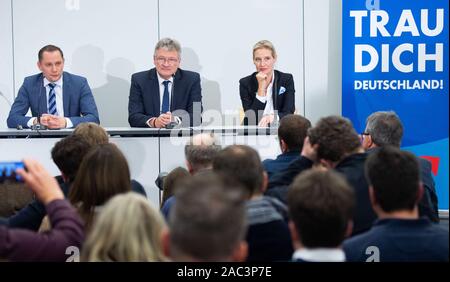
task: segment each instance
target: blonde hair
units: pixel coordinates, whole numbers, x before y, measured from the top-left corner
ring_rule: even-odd
[[[74,128],[73,135],[78,135],[82,137],[92,146],[103,144],[107,144],[109,142],[109,138],[107,133],[104,128],[97,124],[92,122],[88,122],[84,123],[80,123],[75,129]]]
[[[111,199],[104,207],[98,216],[89,235],[83,247],[82,258],[83,261],[122,261],[126,262],[135,261],[168,261],[163,254],[160,239],[162,231],[165,226],[164,220],[157,209],[150,205],[147,199],[140,195],[130,191],[129,193],[118,195]]]
[[[271,51],[272,55],[272,57],[276,59],[277,58],[277,54],[274,46],[270,41],[266,40],[261,40],[256,43],[253,48],[253,58],[254,58],[256,50],[261,49],[267,49]]]

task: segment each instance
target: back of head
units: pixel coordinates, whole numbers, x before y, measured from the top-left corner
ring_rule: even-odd
[[[343,177],[335,172],[331,171],[308,170],[296,177],[288,193],[288,206],[291,218],[294,223],[302,244],[308,248],[334,248],[340,246],[345,237],[349,221],[351,220],[355,203],[354,194],[349,185]]]
[[[81,136],[69,135],[56,143],[52,149],[51,154],[53,160],[68,182],[74,181],[75,177],[83,159],[92,147],[91,144],[82,137]]]
[[[185,146],[185,156],[186,160],[191,167],[193,173],[203,169],[210,169],[212,166],[212,162],[218,153],[220,151],[221,147],[213,134],[204,133],[193,136]]]
[[[380,111],[371,114],[367,119],[365,132],[370,134],[373,143],[380,147],[389,145],[397,147],[400,147],[403,134],[403,126],[400,119],[396,113],[392,111],[386,112]]]
[[[160,242],[160,237],[165,224],[163,218],[155,208],[151,206],[146,198],[136,193],[130,192],[113,197],[110,201],[109,201],[96,219],[93,227],[83,247],[82,260],[87,261],[165,261]]]
[[[72,204],[78,206],[81,214],[84,218],[88,226],[93,215],[95,207],[102,205],[112,197],[120,193],[123,193],[131,190],[129,166],[126,159],[120,150],[113,144],[103,144],[95,147],[86,155],[82,162],[78,171],[77,176],[69,192],[69,198]]]
[[[287,146],[289,151],[293,150],[297,150],[301,151],[303,146],[304,140],[307,135],[307,131],[311,126],[311,122],[304,117],[299,115],[290,114],[283,117],[280,121],[278,131],[278,135],[279,139],[284,141]]]
[[[242,186],[245,190],[245,194],[248,198],[255,194],[264,192],[262,190],[264,170],[258,153],[251,147],[244,145],[231,145],[219,152],[213,163],[213,170],[224,177],[228,184],[235,186]]]
[[[167,174],[168,175],[164,178],[163,185],[163,194],[161,204],[162,207],[164,203],[169,197],[170,197],[174,195],[175,190],[182,181],[186,179],[190,176],[190,174],[186,169],[181,167],[177,167]]]
[[[418,200],[418,192],[420,183],[419,174],[419,166],[418,161],[413,154],[391,146],[385,146],[370,155],[366,162],[366,176],[370,186],[373,188],[377,202],[383,211],[388,212],[404,210],[413,210]]]
[[[358,134],[356,133],[350,120],[346,118],[337,116],[327,116],[329,117],[322,118],[317,122],[316,126],[308,130],[308,134],[310,142],[313,145],[318,144],[317,156],[319,159],[323,159],[335,162],[339,161],[348,154],[352,153],[361,146]]]
[[[73,134],[73,135],[77,135],[82,137],[93,146],[103,144],[107,144],[109,141],[108,135],[106,131],[99,125],[95,123],[89,122],[85,122],[87,123],[81,123],[74,129]]]
[[[234,189],[230,189],[224,186],[219,176],[211,172],[205,173],[194,176],[186,182],[184,187],[176,192],[176,201],[171,212],[169,217],[170,237],[170,254],[173,260],[221,261],[230,260],[234,251],[244,238],[246,232],[245,213],[245,206],[241,195]]]

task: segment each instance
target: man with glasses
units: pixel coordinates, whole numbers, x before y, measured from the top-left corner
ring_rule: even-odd
[[[175,40],[168,38],[163,38],[156,44],[153,58],[155,67],[149,70],[133,74],[131,80],[131,84],[128,108],[129,115],[128,120],[131,127],[145,127],[162,128],[175,125],[192,126],[196,126],[201,123],[202,99],[200,81],[200,77],[198,73],[179,69],[181,58],[181,48],[179,43]]]

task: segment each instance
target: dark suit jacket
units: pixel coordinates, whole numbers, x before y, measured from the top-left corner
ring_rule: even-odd
[[[158,79],[156,69],[154,68],[148,71],[139,72],[132,75],[128,108],[129,115],[128,120],[131,127],[149,127],[146,123],[149,119],[160,115],[160,96]],[[198,126],[201,122],[201,113],[202,109],[201,104],[202,97],[201,93],[200,78],[199,73],[178,69],[174,77],[171,98],[170,111],[176,116],[181,117],[183,126]],[[196,109],[194,114],[194,102],[200,102],[200,109]]]
[[[65,72],[63,74],[63,98],[64,116],[70,119],[75,127],[82,122],[91,122],[100,123],[97,109],[93,95],[86,79],[86,78]],[[47,112],[47,105],[46,90],[43,84],[43,73],[26,77],[13,104],[7,120],[7,124],[9,128],[15,128],[19,125],[25,128],[30,118],[25,115],[31,107],[32,116],[37,117]]]
[[[244,113],[245,111],[244,125],[257,125],[262,117],[266,103],[261,103],[256,97],[258,89],[258,83],[256,77],[256,71],[251,75],[240,79],[240,95]],[[280,119],[288,114],[293,114],[295,110],[295,93],[293,77],[291,74],[285,73],[275,70],[274,72],[275,76],[273,86],[273,93],[272,95],[274,110],[278,110],[278,114]],[[280,92],[280,89],[285,88],[284,94]]]

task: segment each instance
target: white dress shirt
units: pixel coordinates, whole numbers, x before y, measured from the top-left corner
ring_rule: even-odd
[[[300,259],[305,261],[314,262],[344,262],[346,259],[345,254],[343,250],[339,248],[315,248],[313,249],[303,248],[295,251],[293,255],[293,260]]]
[[[257,94],[256,93],[256,98],[261,102],[266,104],[263,115],[264,116],[272,114],[274,114],[274,108],[272,96],[273,94],[273,82],[275,78],[274,72],[272,72],[272,80],[270,84],[268,86],[266,90],[266,96],[260,96]]]
[[[55,86],[54,91],[55,89],[56,102],[57,116],[64,117],[63,95],[63,75],[61,75],[60,79],[54,82]],[[44,77],[43,80],[43,84],[46,90],[46,94],[47,114],[49,111],[48,106],[48,102],[49,98],[50,88],[49,84],[51,83],[48,79]],[[73,124],[69,118],[65,118],[66,120],[66,128],[70,128],[73,127]],[[36,117],[30,119],[27,124],[28,128],[32,126]]]

